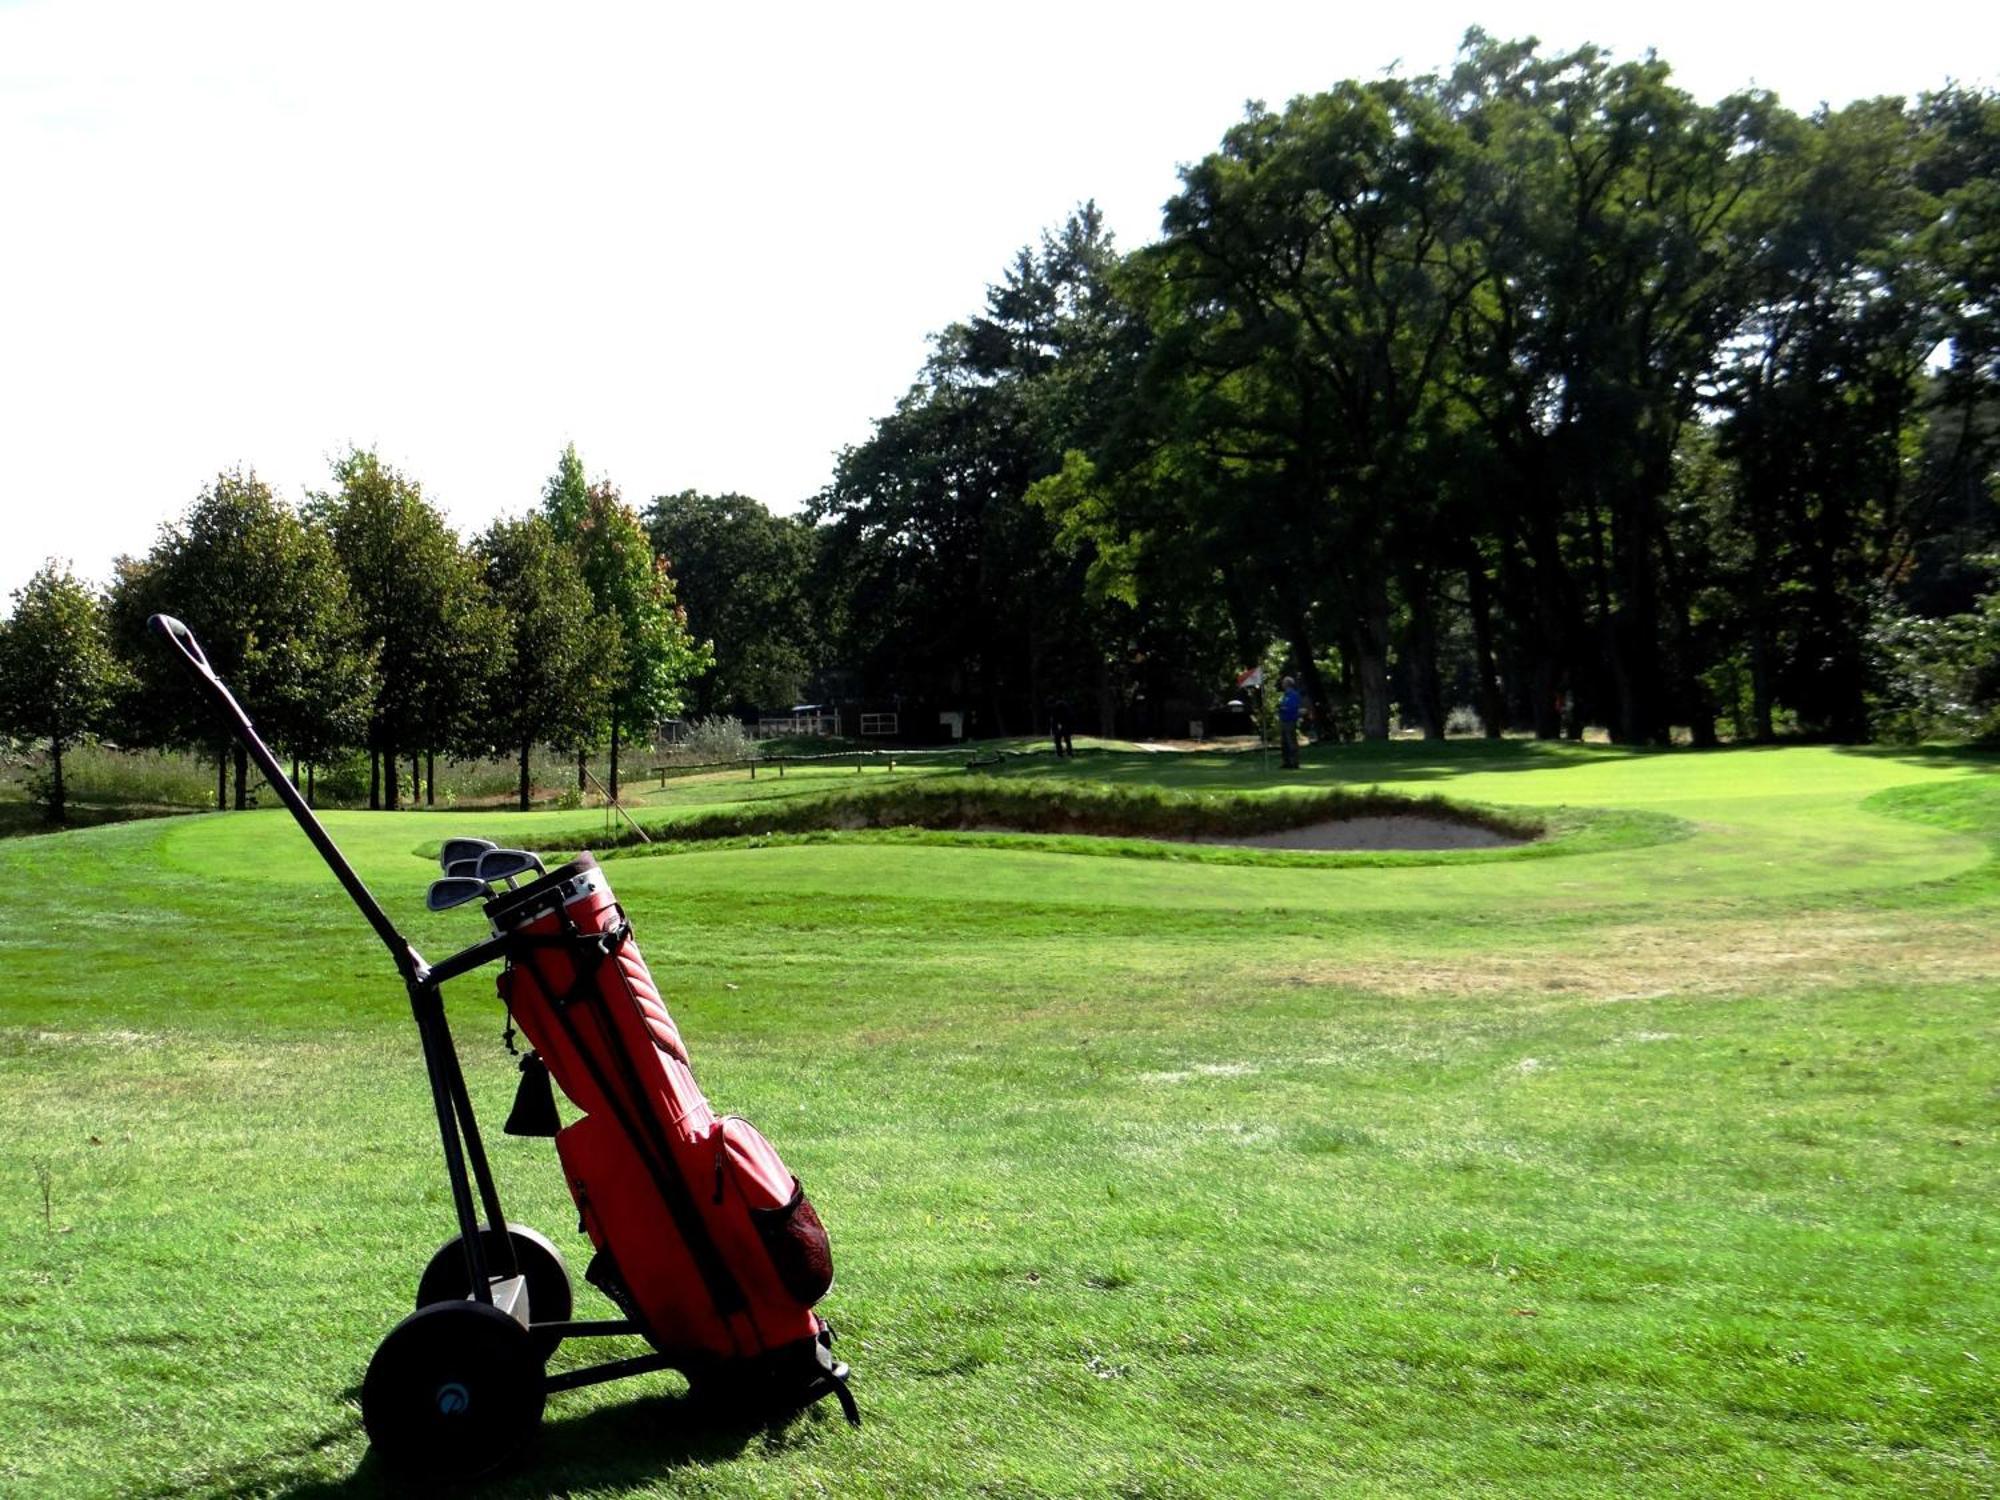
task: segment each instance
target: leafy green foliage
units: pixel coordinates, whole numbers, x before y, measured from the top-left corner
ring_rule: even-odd
[[[168,523],[145,559],[121,558],[108,605],[114,640],[133,671],[136,691],[121,710],[122,733],[136,744],[225,747],[230,741],[206,704],[189,686],[182,665],[148,636],[144,623],[155,611],[174,615],[192,628],[216,670],[253,712],[275,746],[310,758],[354,741],[374,689],[374,653],[363,639],[347,578],[325,533],[307,525],[253,473],[239,470],[221,474],[178,521]],[[247,802],[246,775],[238,750],[237,804]]]
[[[1116,257],[1095,205],[1084,205],[1058,233],[1019,254],[1000,284],[989,288],[985,313],[943,331],[923,375],[867,442],[842,453],[832,482],[808,511],[821,530],[818,580],[829,653],[864,679],[869,695],[918,703],[966,704],[987,714],[984,729],[1002,734],[1043,722],[1047,698],[1099,699],[1101,712],[1137,685],[1121,680],[1132,653],[1081,600],[1082,563],[1052,546],[1049,520],[1025,498],[1034,481],[1059,469],[1064,453],[1111,413],[1128,328],[1108,279]]]
[[[596,612],[616,641],[616,664],[607,678],[608,695],[603,714],[611,742],[610,791],[615,798],[619,785],[619,749],[623,734],[635,729],[649,739],[658,722],[681,712],[686,685],[713,665],[713,648],[692,638],[684,609],[677,602],[668,559],[656,555],[639,518],[607,481],[591,486],[574,531],[566,536],[558,523],[555,530],[574,551]]]
[[[0,732],[47,742],[51,770],[41,800],[52,823],[63,823],[66,810],[63,758],[65,750],[100,731],[126,675],[110,648],[102,607],[98,598],[63,566],[51,561],[14,593],[11,617],[0,623]]]
[[[586,744],[622,667],[614,621],[594,613],[592,598],[574,556],[540,515],[522,519],[496,522],[478,542],[486,584],[503,615],[502,635],[494,645],[490,693],[482,711],[482,725],[494,744],[519,747],[519,805],[524,812],[530,803],[529,756],[534,743]]]
[[[2000,587],[1983,594],[1972,611],[1936,619],[1897,609],[1887,598],[1881,599],[1869,638],[1875,687],[1870,706],[1877,732],[1886,740],[1908,743],[1955,736],[1990,741],[2000,737]],[[2000,572],[2000,556],[1983,559],[1988,567]]]
[[[399,754],[488,744],[479,727],[497,621],[475,558],[423,496],[419,485],[381,462],[376,454],[356,449],[334,463],[335,491],[314,497],[311,516],[329,535],[351,583],[358,631],[375,658],[378,684],[368,711],[367,742],[393,768]],[[399,775],[386,778],[389,805],[395,806]],[[339,745],[319,745],[319,760]]]
[[[754,499],[736,494],[706,495],[690,490],[656,497],[644,511],[645,526],[653,551],[673,567],[677,595],[687,614],[687,630],[713,650],[713,662],[688,684],[688,713],[704,718],[722,712],[746,713],[798,703],[818,662],[817,630],[810,595],[818,536],[801,518],[775,515]]]

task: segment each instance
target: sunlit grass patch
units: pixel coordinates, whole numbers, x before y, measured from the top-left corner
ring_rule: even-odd
[[[1307,784],[1387,786],[1534,812],[1556,845],[1606,827],[1625,832],[1559,857],[1328,866],[1064,857],[1066,834],[809,830],[607,866],[716,1104],[756,1120],[807,1184],[831,1227],[840,1279],[827,1303],[869,1423],[858,1435],[822,1412],[766,1433],[694,1420],[672,1375],[557,1397],[536,1459],[496,1494],[1281,1494],[1982,1493],[1996,1487],[1991,1371],[2000,1363],[2000,1080],[1990,775],[1984,762],[1794,751],[1674,756],[1411,747],[1308,759]],[[452,1219],[406,1002],[382,951],[284,818],[259,812],[91,830],[0,847],[0,1084],[8,1130],[0,1199],[0,1489],[38,1495],[358,1495],[380,1488],[356,1422],[354,1383]],[[596,813],[338,815],[329,821],[372,886],[433,959],[481,933],[476,913],[423,913],[430,844],[457,833],[583,841]],[[548,1144],[498,1135],[516,1076],[487,976],[449,986],[451,1016],[512,1211],[585,1258]],[[1011,782],[1114,781],[1142,760],[1198,793],[1283,795],[1249,758],[1102,755]],[[704,809],[694,789],[648,822]]]

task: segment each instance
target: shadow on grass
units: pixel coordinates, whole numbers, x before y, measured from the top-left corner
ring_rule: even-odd
[[[1981,765],[2000,770],[2000,748],[1957,744],[1935,744],[1908,746],[1866,745],[1847,745],[1831,747],[1839,754],[1875,760],[1882,760],[1929,768],[1937,768],[1955,765]]]
[[[141,819],[184,815],[205,810],[178,806],[151,805],[69,803],[64,823],[58,825],[50,823],[42,806],[26,802],[0,801],[0,838],[34,836]]]
[[[750,1449],[772,1455],[813,1440],[817,1428],[840,1415],[825,1403],[770,1419],[729,1411],[679,1395],[646,1396],[572,1417],[545,1419],[537,1439],[517,1459],[471,1486],[445,1486],[401,1478],[388,1471],[370,1451],[344,1479],[286,1479],[284,1470],[356,1435],[355,1425],[342,1424],[304,1444],[226,1469],[199,1492],[226,1500],[357,1500],[377,1496],[412,1497],[446,1492],[540,1500],[579,1492],[610,1493],[657,1486],[678,1474],[737,1459]],[[188,1492],[178,1486],[153,1492],[159,1499]]]

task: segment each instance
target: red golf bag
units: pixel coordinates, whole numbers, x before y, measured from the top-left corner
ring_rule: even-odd
[[[484,896],[494,935],[432,965],[408,942],[321,825],[183,622],[154,614],[148,626],[178,655],[386,947],[407,989],[425,1061],[458,1231],[432,1258],[416,1285],[415,1308],[379,1344],[360,1388],[361,1421],[389,1469],[460,1483],[506,1462],[534,1433],[549,1394],[672,1367],[686,1373],[695,1392],[775,1412],[835,1395],[851,1423],[861,1420],[828,1326],[811,1310],[833,1281],[825,1229],[775,1150],[745,1121],[715,1117],[692,1078],[684,1047],[597,864],[588,854],[517,889],[510,884],[540,859],[475,838],[444,841],[478,850],[477,868],[432,883],[425,904],[438,912]],[[447,1020],[441,986],[500,958],[500,995],[537,1050],[525,1060],[510,1133],[552,1135],[596,1257],[586,1273],[625,1313],[618,1319],[575,1319],[568,1268],[550,1240],[505,1215]],[[656,1345],[652,1354],[549,1370],[548,1357],[564,1341],[635,1334]],[[560,1130],[550,1076],[584,1114]]]
[[[745,1120],[715,1115],[694,1080],[686,1050],[600,867],[586,855],[492,902],[486,910],[507,957],[498,992],[553,1079],[583,1116],[556,1133],[556,1147],[595,1256],[585,1276],[614,1300],[697,1390],[832,1388],[851,1415],[851,1398],[827,1350],[832,1334],[812,1309],[833,1283],[827,1234],[802,1188],[771,1145]]]

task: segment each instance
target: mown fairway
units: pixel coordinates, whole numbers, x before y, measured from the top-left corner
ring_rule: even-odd
[[[2000,780],[1989,757],[1790,749],[1651,755],[1513,744],[1317,751],[1301,781],[1392,785],[1506,806],[1623,808],[1681,820],[1680,836],[1564,857],[1445,855],[1404,866],[1168,862],[867,836],[615,861],[609,869],[717,1106],[757,1120],[807,1183],[832,1231],[841,1280],[827,1303],[869,1424],[856,1434],[828,1406],[775,1431],[697,1428],[667,1374],[552,1399],[540,1453],[500,1493],[1035,1495],[1993,1493],[2000,1347],[2000,1054],[1995,1047]],[[373,1493],[354,1400],[362,1369],[452,1220],[413,1033],[387,958],[282,812],[126,824],[1,845],[0,1491],[20,1495]],[[476,915],[422,916],[427,851],[448,834],[599,828],[597,814],[333,815],[328,824],[433,959],[477,934]],[[473,1090],[496,1136],[514,1078],[488,976],[450,992]],[[1243,788],[1273,784],[1252,759],[1098,754],[1028,773]],[[512,1211],[587,1259],[547,1143],[495,1140]],[[648,817],[753,791],[735,780],[671,785]],[[791,797],[840,780],[833,772],[753,788]]]

